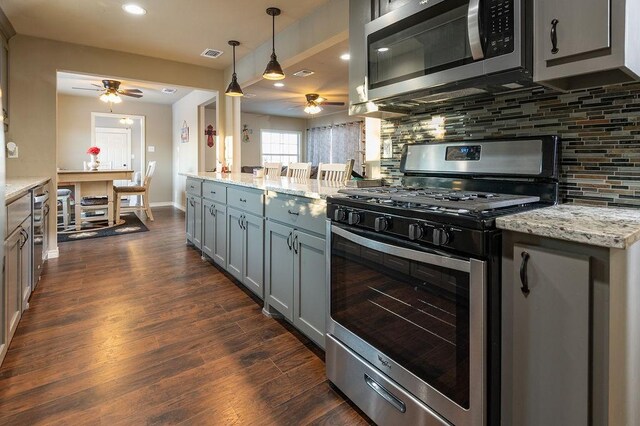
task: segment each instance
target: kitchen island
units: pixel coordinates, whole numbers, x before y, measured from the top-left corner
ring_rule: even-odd
[[[503,363],[502,404],[504,424],[566,424],[625,425],[636,424],[640,414],[640,268],[640,210],[632,209],[595,207],[565,204],[497,218],[496,225],[503,230],[502,304],[503,308]]]
[[[319,181],[314,179],[270,178],[255,178],[252,174],[232,173],[182,173],[186,178],[186,242],[202,252],[202,256],[225,270],[264,302],[264,315],[284,318],[324,349],[326,314],[326,198],[344,187],[344,183]]]

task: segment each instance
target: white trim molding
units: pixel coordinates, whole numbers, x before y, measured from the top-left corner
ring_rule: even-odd
[[[59,249],[56,245],[55,249],[51,249],[47,251],[47,260],[49,259],[58,258],[59,256]]]

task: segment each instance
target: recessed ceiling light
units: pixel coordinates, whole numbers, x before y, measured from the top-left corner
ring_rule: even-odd
[[[285,86],[284,83],[280,82],[276,82],[278,83],[274,83],[274,86],[280,88],[280,87],[284,87]]]
[[[380,47],[382,48],[378,48],[377,51],[383,53],[381,52],[386,52],[390,49],[387,47]]]
[[[144,15],[148,12],[145,9],[140,6],[136,5],[137,4],[127,3],[129,4],[124,4],[122,7],[123,10],[130,14],[137,15]]]
[[[345,53],[340,56],[340,59],[346,61],[350,60],[350,55],[349,53]]]

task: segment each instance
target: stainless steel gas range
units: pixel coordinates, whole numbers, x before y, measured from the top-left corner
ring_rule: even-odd
[[[500,270],[501,234],[495,227],[495,218],[501,215],[558,203],[557,137],[472,141],[404,145],[401,166],[404,175],[402,186],[341,190],[340,194],[328,198],[327,244],[329,300],[326,348],[327,377],[378,424],[463,425],[499,424],[500,374]]]

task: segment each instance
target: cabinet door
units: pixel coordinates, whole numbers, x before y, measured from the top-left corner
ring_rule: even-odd
[[[5,253],[5,287],[6,299],[5,316],[4,320],[6,341],[8,345],[14,333],[21,317],[21,303],[22,299],[21,294],[21,246],[24,241],[21,227],[18,227],[5,241],[4,251]]]
[[[203,217],[202,218],[202,252],[211,258],[214,256],[215,239],[216,235],[215,228],[215,207],[213,202],[205,199],[203,199],[202,204]]]
[[[293,229],[287,226],[281,225],[269,220],[265,227],[266,232],[265,257],[266,261],[265,268],[265,296],[269,305],[278,310],[280,313],[291,321],[293,321],[293,281],[294,273],[293,268],[294,260],[292,248],[293,234]]]
[[[21,297],[21,307],[22,311],[28,309],[32,286],[32,276],[33,270],[32,255],[33,251],[32,246],[32,233],[31,216],[22,223],[23,233],[23,243],[21,244],[20,257],[21,258],[20,265]]]
[[[536,1],[536,36],[543,40],[543,56],[545,61],[586,54],[610,47],[611,43],[610,36],[610,28],[611,16],[610,12],[611,0],[556,0],[552,1]],[[551,39],[552,23],[554,19],[558,21],[556,26],[557,42],[557,53],[552,53],[553,46]]]
[[[241,221],[242,212],[241,211],[231,207],[227,207],[227,271],[238,280],[242,282],[243,274],[243,241],[244,233]]]
[[[323,348],[325,347],[326,315],[326,240],[297,230],[294,234],[294,317],[294,325]]]
[[[525,426],[546,425],[589,425],[589,361],[590,287],[589,258],[530,246],[514,245],[513,288],[502,291],[512,295],[502,302],[512,304],[513,318],[505,319],[511,322],[513,341],[510,348],[507,341],[504,350],[512,350],[512,370],[504,373],[512,376],[513,418],[509,424]],[[521,290],[520,268],[523,261],[522,252],[528,253],[526,272],[530,292],[526,297]]]
[[[244,266],[243,270],[244,274],[242,282],[250,289],[260,297],[264,299],[264,268],[264,218],[247,213],[244,213],[244,234]]]
[[[227,210],[226,205],[216,204],[214,205],[215,213],[215,234],[213,250],[213,260],[225,269],[227,268]]]
[[[193,199],[194,197],[187,195],[186,200],[185,219],[186,233],[186,237],[189,242],[194,243],[195,214],[194,213],[195,205]]]
[[[198,248],[202,248],[202,199],[199,197],[193,197],[194,203],[194,220],[193,241],[194,245]]]

